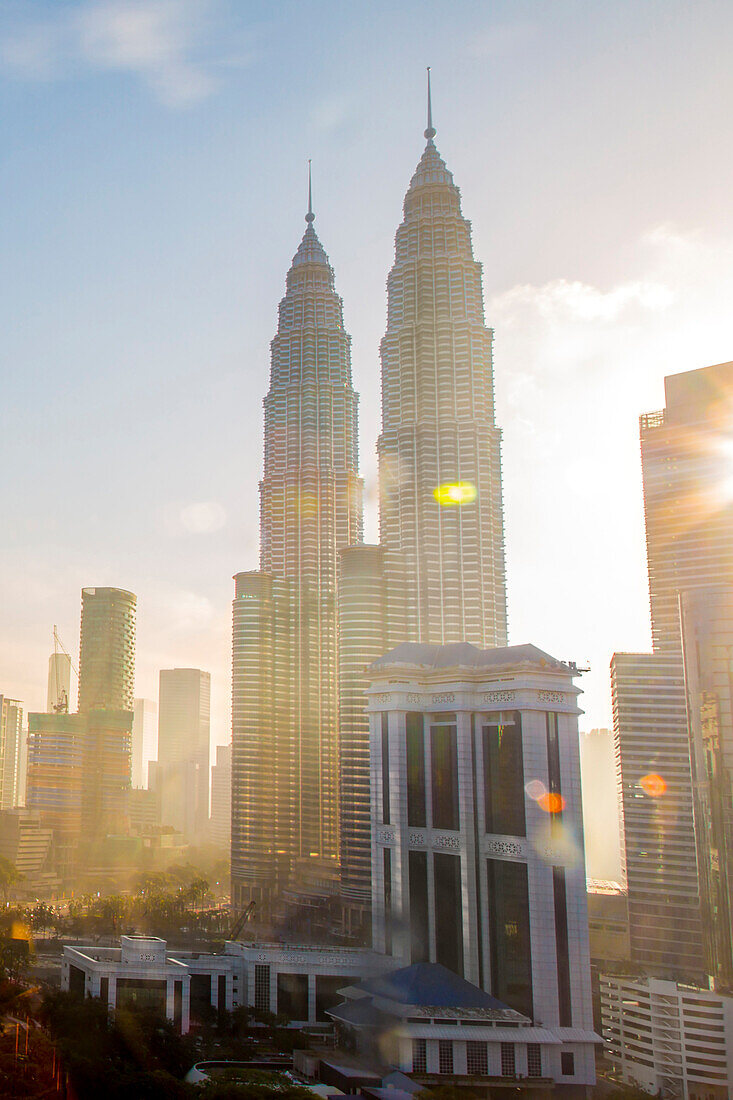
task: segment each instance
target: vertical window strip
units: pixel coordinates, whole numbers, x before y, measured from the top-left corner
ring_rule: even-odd
[[[384,824],[390,824],[390,778],[389,755],[389,737],[388,714],[383,711],[381,719],[381,746],[382,768],[382,819]]]
[[[567,901],[565,871],[563,867],[554,866],[553,871],[553,880],[558,990],[559,1025],[563,1027],[572,1027],[572,1015],[568,928],[567,919]]]

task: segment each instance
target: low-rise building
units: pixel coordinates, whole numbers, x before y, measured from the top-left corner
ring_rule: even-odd
[[[605,1055],[615,1072],[624,1082],[638,1086],[650,1093],[681,1100],[728,1100],[730,1083],[733,1078],[733,996],[661,979],[628,977],[603,974],[600,978],[601,1007]]]
[[[534,1024],[531,1019],[437,963],[418,963],[344,989],[346,1000],[328,1014],[354,1035],[365,1056],[384,1061],[407,1074],[426,1089],[440,1085],[449,1077],[452,1083],[478,1089],[482,1094],[493,1085],[521,1087],[523,1096],[532,1095],[533,1087],[545,1090],[560,1078],[572,1080],[583,1061],[587,1036],[580,1032],[577,1051],[568,1045],[565,1031]],[[585,1085],[565,1084],[563,1096],[585,1095]]]

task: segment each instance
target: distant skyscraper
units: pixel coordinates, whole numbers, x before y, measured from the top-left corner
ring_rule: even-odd
[[[136,596],[130,592],[113,588],[83,588],[82,596],[80,651],[79,712],[106,709],[132,711],[134,703],[135,636]]]
[[[208,827],[209,805],[210,673],[197,669],[177,668],[160,671],[159,684],[158,753],[156,783],[160,801],[162,824],[172,825],[190,839],[203,842]]]
[[[342,891],[347,919],[357,921],[370,905],[369,861],[368,720],[364,707],[364,664],[404,640],[438,644],[468,641],[479,646],[505,646],[507,631],[500,437],[494,418],[492,331],[485,327],[480,265],[473,258],[470,225],[461,214],[459,191],[435,146],[429,86],[427,143],[404,200],[404,218],[396,233],[394,264],[388,278],[388,321],[382,344],[382,431],[379,441],[381,547],[352,547],[342,554],[340,659],[341,675],[341,845]]]
[[[615,653],[611,665],[611,681],[614,735],[623,826],[622,867],[628,891],[631,961],[659,976],[681,976],[694,981],[702,980],[704,973],[698,884],[684,693],[677,655]]]
[[[71,688],[71,661],[68,654],[56,652],[49,657],[49,662],[46,711],[51,714],[61,709],[69,710],[71,706],[70,694]]]
[[[133,711],[134,715],[132,731],[131,766],[132,788],[146,788],[148,784],[148,763],[156,758],[157,734],[156,726],[157,710],[155,701],[144,699],[135,699]]]
[[[229,849],[231,837],[231,764],[232,752],[231,745],[218,745],[216,749],[216,764],[212,767],[211,794],[210,837],[212,843],[222,848]]]
[[[9,809],[25,805],[27,758],[27,737],[23,719],[24,715],[22,703],[0,694],[0,809]]]
[[[588,878],[618,880],[621,876],[619,841],[619,817],[613,735],[609,729],[596,729],[580,734],[580,756],[583,803],[584,830]]]
[[[682,593],[682,628],[686,690],[691,746],[693,793],[706,969],[718,988],[733,990],[733,585],[727,584]]]
[[[485,326],[480,264],[473,259],[470,225],[462,215],[459,191],[435,146],[430,101],[428,97],[427,143],[404,200],[404,218],[396,233],[394,264],[388,279],[388,321],[381,347],[382,373],[382,431],[379,442],[381,544],[389,551],[399,550],[404,558],[404,579],[407,601],[406,625],[409,639],[436,645],[466,640],[480,646],[505,646],[507,629],[500,433],[495,421],[492,351],[493,332]]]
[[[278,330],[271,344],[270,390],[265,400],[265,459],[261,487],[261,572],[237,574],[234,604],[232,892],[237,907],[255,897],[266,909],[300,860],[328,862],[333,870],[338,858],[338,692],[337,583],[339,550],[362,539],[362,484],[357,472],[357,396],[351,384],[350,339],[343,326],[342,303],[335,290],[333,270],[314,229],[310,202],[306,230],[288,273],[286,293],[280,304]]]
[[[632,960],[657,973],[703,980],[706,972],[703,958],[687,714],[685,702],[679,610],[679,594],[733,579],[733,498],[731,494],[731,435],[733,431],[733,363],[725,363],[665,378],[666,409],[640,417],[645,514],[654,654],[616,654],[613,661],[614,727],[619,765],[625,836]]]

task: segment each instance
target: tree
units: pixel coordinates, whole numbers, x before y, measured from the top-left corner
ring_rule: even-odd
[[[0,855],[0,894],[2,894],[3,900],[7,901],[9,892],[14,886],[23,881],[25,877],[16,867],[11,861]]]

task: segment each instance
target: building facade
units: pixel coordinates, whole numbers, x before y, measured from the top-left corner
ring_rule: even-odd
[[[615,1072],[624,1082],[636,1085],[649,1093],[677,1100],[728,1100],[730,1083],[733,1078],[733,997],[660,979],[627,977],[604,974],[600,977],[601,1007],[605,1053]]]
[[[730,432],[733,421],[733,363],[725,363],[665,378],[665,409],[640,417],[640,433],[653,646],[653,654],[615,654],[612,663],[614,726],[625,832],[625,858],[629,900],[632,959],[656,975],[703,982],[707,966],[703,951],[687,715],[679,611],[679,593],[733,580],[733,500],[730,493]],[[664,789],[654,779],[660,775]]]
[[[441,647],[405,643],[371,664],[369,694],[372,817],[373,949],[399,958],[406,964],[438,962],[529,1019],[552,1029],[560,1040],[572,1042],[579,1082],[593,1082],[594,1048],[577,725],[579,711],[572,669],[532,646],[482,650],[466,643]]]
[[[232,770],[231,766],[232,752],[232,745],[218,745],[216,749],[216,762],[211,771],[211,811],[209,825],[209,834],[211,842],[222,849],[229,849],[231,840],[231,792]]]
[[[210,718],[210,673],[197,669],[179,668],[160,671],[159,677],[158,734],[158,757],[155,772],[155,784],[160,803],[162,825],[171,825],[189,839],[203,841],[208,829],[209,803]]]
[[[56,652],[49,657],[46,712],[51,713],[59,711],[68,711],[70,706],[71,680],[71,661],[68,655],[62,652]]]
[[[24,723],[24,710],[21,702],[0,694],[0,809],[10,809],[14,807],[25,805],[27,770],[27,733]]]
[[[682,977],[697,982],[705,978],[700,907],[684,687],[679,675],[678,655],[615,653],[611,665],[611,684],[617,775],[623,828],[622,873],[628,892],[631,960],[659,977]]]
[[[333,270],[313,227],[314,216],[309,202],[306,230],[288,273],[285,295],[280,304],[278,329],[271,346],[270,388],[266,397],[264,474],[260,487],[261,571],[236,575],[233,621],[233,764],[232,895],[236,908],[256,899],[263,911],[271,907],[299,860],[338,864],[338,638],[337,587],[339,550],[362,539],[362,484],[357,471],[357,396],[351,384],[350,339],[344,328],[342,302],[335,290]]]
[[[500,433],[495,421],[492,347],[493,331],[485,326],[481,266],[473,257],[470,223],[462,216],[459,191],[435,146],[429,84],[426,144],[404,200],[404,218],[396,233],[394,263],[388,278],[387,328],[381,344],[382,392],[382,429],[379,439],[380,548],[349,548],[342,557],[340,666],[341,672],[341,847],[342,889],[347,919],[369,910],[370,887],[364,873],[369,864],[369,812],[366,767],[368,756],[368,720],[363,707],[364,665],[405,640],[437,645],[467,641],[479,646],[505,646],[507,631]]]
[[[114,588],[83,588],[82,593],[78,709],[81,714],[92,709],[96,710],[107,709],[132,712],[134,703],[136,596],[130,592]]]
[[[399,551],[404,559],[407,640],[438,644],[467,641],[479,646],[505,646],[507,635],[500,431],[495,423],[492,349],[493,331],[485,327],[481,265],[473,258],[470,223],[462,216],[459,191],[436,147],[429,99],[425,148],[404,199],[404,216],[395,238],[395,261],[388,277],[387,329],[381,345],[382,381],[382,429],[378,444],[380,479],[380,541],[387,551]]]
[[[717,988],[733,991],[733,585],[718,585],[703,589],[688,590],[681,595],[681,619],[691,756],[691,766],[705,968]]]
[[[148,766],[150,761],[156,759],[157,751],[157,709],[154,701],[145,699],[135,699],[133,709],[131,772],[132,784],[133,788],[148,788]]]

